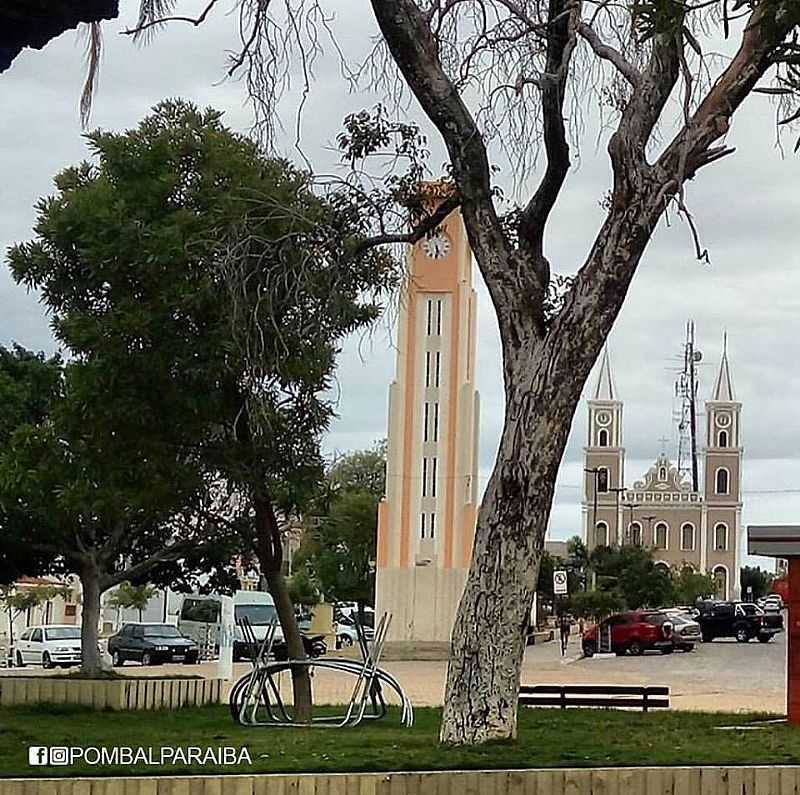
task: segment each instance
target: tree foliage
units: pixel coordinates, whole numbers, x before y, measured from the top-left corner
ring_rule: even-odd
[[[760,567],[745,566],[741,568],[740,577],[742,598],[750,601],[754,601],[765,596],[770,593],[774,579],[774,575],[761,569]]]

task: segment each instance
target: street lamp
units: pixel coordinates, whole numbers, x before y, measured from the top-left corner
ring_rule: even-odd
[[[630,509],[630,519],[628,528],[626,536],[630,542],[632,539],[632,527],[633,523],[634,509],[640,507],[639,504],[633,503],[624,503],[624,507]]]

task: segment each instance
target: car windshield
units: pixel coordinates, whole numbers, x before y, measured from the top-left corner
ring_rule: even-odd
[[[176,627],[169,625],[148,625],[144,627],[144,637],[150,637],[178,638],[183,637]]]
[[[662,613],[650,613],[648,614],[643,614],[641,617],[641,621],[653,624],[660,625],[670,617]]]
[[[256,604],[248,605],[235,605],[235,619],[237,622],[245,618],[249,619],[251,624],[260,626],[269,625],[277,618],[277,613],[274,605]]]
[[[45,638],[48,640],[80,640],[81,634],[79,627],[53,627],[45,630]]]
[[[762,612],[756,605],[752,604],[740,604],[739,606],[742,611],[747,615],[758,615],[762,613]]]

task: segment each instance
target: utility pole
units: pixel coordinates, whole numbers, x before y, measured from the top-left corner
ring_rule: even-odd
[[[702,354],[695,346],[695,328],[693,320],[688,320],[686,328],[686,341],[684,347],[683,368],[678,377],[675,387],[675,394],[682,399],[682,407],[680,413],[679,425],[678,468],[679,472],[684,471],[684,446],[688,445],[691,465],[692,487],[696,493],[699,489],[699,475],[697,449],[696,403],[698,390],[697,375],[697,365],[702,359]],[[688,429],[688,440],[686,437]]]

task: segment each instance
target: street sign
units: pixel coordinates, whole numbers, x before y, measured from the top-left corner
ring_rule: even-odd
[[[554,595],[566,595],[568,592],[568,582],[567,571],[563,570],[556,570],[553,574]]]

